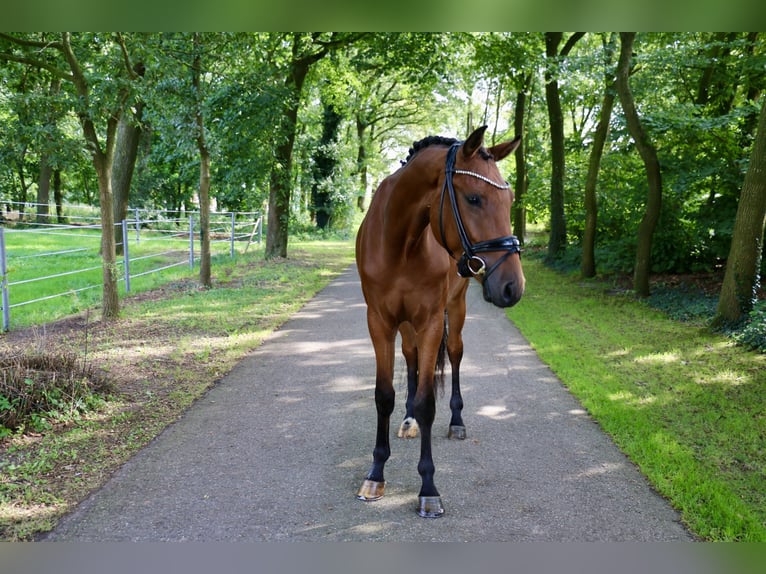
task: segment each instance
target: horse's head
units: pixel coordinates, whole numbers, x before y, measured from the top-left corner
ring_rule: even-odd
[[[510,213],[514,193],[499,173],[496,163],[511,154],[519,145],[520,138],[487,148],[483,148],[485,126],[476,130],[463,142],[457,143],[448,149],[439,204],[431,213],[432,228],[442,244],[457,261],[458,273],[465,277],[475,277],[483,286],[484,298],[500,307],[510,307],[519,301],[524,291],[525,281],[520,260],[520,247],[518,239],[511,234]]]

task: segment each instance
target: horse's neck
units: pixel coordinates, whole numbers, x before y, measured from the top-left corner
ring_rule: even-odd
[[[438,201],[439,196],[432,182],[418,172],[414,171],[403,175],[391,191],[385,228],[385,232],[390,246],[399,253],[422,249],[423,243],[433,239],[430,227],[430,210],[434,203]]]

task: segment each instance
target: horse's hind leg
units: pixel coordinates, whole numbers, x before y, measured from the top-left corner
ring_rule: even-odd
[[[466,429],[462,417],[463,401],[460,389],[460,366],[463,355],[462,329],[465,323],[466,309],[465,297],[468,281],[463,281],[453,287],[447,307],[448,329],[447,349],[451,367],[451,375],[452,385],[450,403],[451,417],[448,434],[449,438],[462,440],[466,438]]]
[[[373,464],[357,494],[358,499],[366,501],[376,500],[382,497],[384,493],[384,466],[390,455],[389,431],[390,417],[394,409],[395,393],[393,383],[393,378],[395,335],[396,331],[387,327],[380,319],[368,311],[368,325],[376,356],[376,377],[375,400],[377,415],[377,421],[376,442],[373,451]]]
[[[417,349],[414,330],[411,324],[407,323],[403,323],[400,327],[399,331],[402,338],[402,352],[405,358],[407,370],[407,394],[405,406],[405,415],[397,433],[398,438],[416,438],[418,435],[418,425],[415,419],[413,409],[413,403],[417,388],[418,366],[418,360]]]

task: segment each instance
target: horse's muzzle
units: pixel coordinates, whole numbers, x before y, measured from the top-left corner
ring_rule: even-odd
[[[524,291],[524,280],[522,276],[521,280],[513,279],[504,279],[501,277],[488,277],[483,284],[483,293],[484,299],[498,307],[504,308],[513,306],[520,301]],[[497,279],[497,281],[492,280]]]

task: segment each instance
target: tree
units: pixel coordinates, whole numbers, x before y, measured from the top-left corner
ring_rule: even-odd
[[[500,110],[510,107],[512,111],[512,136],[518,135],[522,136],[521,142],[514,153],[515,157],[515,168],[514,201],[512,211],[513,232],[523,244],[526,236],[526,194],[529,183],[529,176],[527,168],[527,149],[534,132],[529,130],[528,120],[535,97],[533,90],[534,83],[541,61],[542,43],[543,39],[539,34],[527,33],[488,33],[477,35],[474,39],[476,50],[475,59],[481,75],[487,83],[496,84],[497,92],[495,107],[495,127],[493,131],[493,141],[495,141],[499,120]],[[501,93],[506,94],[505,98],[501,98]]]
[[[311,188],[311,208],[318,229],[328,229],[333,211],[332,184],[334,172],[339,164],[335,146],[342,117],[332,102],[325,99],[321,102],[322,108],[322,132],[318,147],[315,150],[313,158],[313,180]]]
[[[54,146],[53,142],[57,117],[56,106],[50,106],[45,116],[45,134],[40,156],[37,203],[37,219],[38,223],[48,223],[47,218],[49,209],[50,185],[54,166],[52,164],[51,158]],[[55,75],[51,79],[49,91],[52,99],[59,92],[61,85],[61,78]]]
[[[269,188],[269,206],[268,223],[265,253],[266,258],[286,257],[289,229],[293,149],[296,135],[298,115],[304,82],[311,66],[326,56],[332,51],[349,44],[359,38],[361,34],[332,33],[327,39],[323,33],[304,33],[294,32],[284,38],[290,47],[290,53],[282,80],[285,88],[284,106],[279,139],[274,148],[274,161],[271,172]]]
[[[548,247],[548,259],[554,259],[560,256],[567,246],[567,234],[564,202],[565,150],[564,123],[559,94],[558,78],[561,73],[562,60],[567,56],[576,43],[586,33],[573,33],[559,52],[559,46],[563,38],[563,34],[559,32],[545,32],[546,57],[545,80],[545,90],[551,136],[551,160],[552,164],[550,194],[551,226]]]
[[[766,224],[766,104],[762,103],[760,112],[756,138],[753,146],[739,201],[731,246],[713,326],[732,325],[738,323],[753,307],[760,282],[761,261],[763,250],[764,228]]]
[[[117,130],[112,174],[113,204],[114,220],[116,224],[126,219],[130,198],[130,190],[138,154],[139,144],[142,131],[142,122],[144,106],[144,102],[140,100],[135,103],[131,114],[123,114],[120,119]],[[116,254],[122,254],[124,249],[121,228],[115,225],[115,234]],[[145,72],[145,67],[143,63],[139,62],[134,65],[134,70],[138,76],[143,77]]]
[[[514,189],[515,194],[512,217],[513,224],[512,229],[523,245],[526,237],[526,209],[525,204],[528,181],[525,152],[527,146],[524,136],[515,152],[516,178]],[[524,75],[522,83],[517,92],[514,108],[514,133],[520,135],[524,133],[528,93],[531,87],[533,75],[530,71]]]
[[[605,85],[599,120],[592,145],[584,193],[585,213],[586,220],[582,244],[581,275],[587,278],[596,276],[595,247],[597,220],[597,197],[596,190],[602,155],[609,130],[609,126],[615,97],[615,85],[614,74],[611,69],[613,52],[615,47],[615,34],[612,33],[608,42],[604,42]]]
[[[100,213],[102,230],[101,241],[103,296],[102,301],[102,319],[109,320],[116,318],[119,312],[115,242],[113,230],[114,224],[112,178],[112,172],[117,126],[129,96],[132,83],[139,78],[134,70],[126,44],[122,35],[97,37],[99,41],[89,45],[87,36],[79,35],[75,38],[83,40],[81,45],[72,42],[72,34],[64,31],[58,41],[0,34],[0,38],[15,45],[22,53],[0,52],[0,59],[17,62],[46,71],[72,84],[76,98],[76,113],[79,119],[98,180]],[[98,103],[94,101],[95,92],[94,83],[99,73],[111,78],[110,82],[100,83],[106,89],[98,94]],[[51,62],[45,57],[51,52],[58,53],[64,59]],[[96,124],[104,120],[105,125],[100,131]],[[83,65],[82,57],[88,58],[87,65]]]
[[[193,33],[192,81],[194,104],[194,112],[196,141],[200,159],[199,199],[200,209],[200,238],[201,242],[200,265],[200,281],[203,286],[208,288],[212,287],[211,276],[210,228],[210,153],[205,135],[203,104],[200,82],[202,71],[202,41],[199,33]]]
[[[373,35],[354,45],[349,55],[349,71],[347,77],[347,105],[350,109],[348,115],[354,117],[357,139],[356,174],[359,182],[356,206],[359,211],[364,211],[368,202],[370,193],[370,173],[375,164],[375,160],[390,143],[394,136],[416,126],[423,130],[423,118],[429,116],[430,102],[449,61],[447,54],[450,48],[444,45],[446,35],[418,33],[386,33]]]
[[[621,47],[616,76],[616,87],[629,131],[645,166],[648,183],[648,191],[645,211],[639,227],[633,282],[634,290],[638,296],[645,297],[650,294],[649,278],[651,271],[651,259],[653,235],[660,216],[662,197],[662,183],[660,166],[656,151],[641,123],[629,84],[630,66],[633,53],[633,47],[636,33],[620,33]]]

